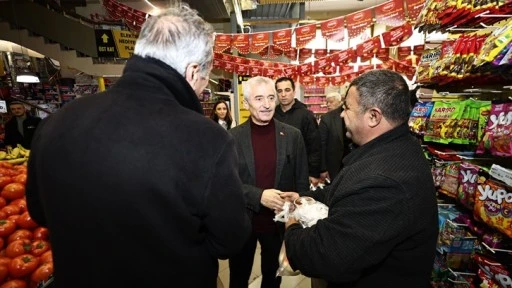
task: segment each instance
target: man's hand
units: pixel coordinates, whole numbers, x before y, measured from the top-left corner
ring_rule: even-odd
[[[264,206],[270,209],[275,210],[281,210],[285,202],[281,197],[282,192],[278,190],[274,189],[265,189],[262,194],[261,200],[260,203]]]
[[[320,180],[319,178],[314,178],[316,177],[309,176],[309,180],[311,184],[315,187],[319,184]]]
[[[280,197],[286,201],[294,203],[292,202],[296,201],[294,200],[300,197],[298,193],[296,192],[281,192],[280,195]]]
[[[330,176],[328,172],[328,171],[321,173],[320,176],[320,182],[325,184],[325,183],[329,184],[330,182]]]
[[[297,223],[299,223],[294,217],[290,217],[286,223],[285,224],[285,229],[286,229],[291,225]]]

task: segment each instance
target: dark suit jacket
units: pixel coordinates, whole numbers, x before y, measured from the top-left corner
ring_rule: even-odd
[[[275,184],[274,188],[283,191],[304,191],[308,190],[309,185],[307,156],[303,139],[300,130],[274,119],[276,130],[277,152],[277,162]],[[229,130],[236,142],[236,147],[239,159],[239,174],[243,184],[243,190],[248,208],[258,214],[261,206],[260,202],[263,189],[256,187],[254,156],[251,137],[250,119],[244,123],[230,130]]]
[[[113,87],[101,94],[83,97],[65,105],[61,110],[47,118],[40,124],[34,137],[29,163],[26,196],[30,214],[35,221],[49,227],[54,259],[56,287],[174,287],[215,288],[218,271],[218,258],[228,258],[240,251],[249,236],[251,227],[237,170],[238,166],[234,140],[222,127],[204,116],[195,92],[179,73],[161,61],[134,56],[129,59],[122,76]],[[126,278],[127,271],[137,271]],[[174,282],[165,286],[170,278]]]
[[[5,137],[4,142],[6,146],[9,145],[14,148],[17,144],[21,144],[25,148],[30,149],[33,136],[35,131],[41,120],[39,117],[34,117],[27,114],[26,118],[23,122],[23,136],[18,130],[16,117],[12,117],[5,125]]]
[[[340,115],[342,111],[341,106],[323,115],[319,124],[322,147],[322,172],[328,171],[332,181],[334,179],[341,169],[342,165],[342,160],[345,155],[348,154],[349,150],[348,146],[349,140],[346,136],[345,125],[343,120]]]

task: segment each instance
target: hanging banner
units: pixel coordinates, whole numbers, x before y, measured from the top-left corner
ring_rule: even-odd
[[[248,54],[250,51],[250,43],[249,38],[250,40],[250,35],[248,34],[236,34],[233,36],[232,43],[232,47],[236,49],[239,53],[244,54]]]
[[[233,73],[235,69],[235,63],[231,62],[228,62],[224,61],[224,71],[228,72],[229,73]]]
[[[302,48],[300,49],[299,50],[299,62],[303,62],[313,56],[313,50],[309,48]]]
[[[389,48],[383,47],[381,48],[379,48],[375,54],[375,57],[380,60],[383,61],[387,61],[389,58]]]
[[[331,65],[330,59],[326,57],[325,57],[323,58],[322,58],[315,60],[313,65],[314,69],[313,70],[313,74],[316,74],[322,72],[324,68]]]
[[[298,56],[298,50],[294,48],[291,49],[287,51],[284,51],[284,56],[285,56],[292,61],[296,61]]]
[[[353,48],[349,48],[347,49],[342,51],[336,54],[338,56],[337,57],[333,55],[333,62],[337,65],[344,65],[350,62],[357,62],[357,56]]]
[[[346,81],[345,77],[340,75],[336,76],[334,76],[330,78],[332,86],[339,86],[343,85]]]
[[[286,68],[290,66],[289,64],[278,62],[274,62],[274,68],[281,69],[282,69]]]
[[[244,57],[232,56],[232,61],[237,64],[244,65],[248,64],[248,59]]]
[[[315,78],[313,76],[309,76],[309,75],[307,76],[302,76],[300,80],[301,81],[299,82],[305,86],[312,86],[315,82]]]
[[[216,69],[221,69],[222,67],[222,60],[218,59],[215,59],[214,57],[213,62],[213,68]]]
[[[267,77],[274,79],[280,77],[282,74],[282,70],[277,69],[273,68],[264,68],[263,71],[262,75],[266,77]]]
[[[244,76],[249,74],[250,66],[246,65],[239,64],[235,64],[235,74],[236,72],[239,76],[240,75]]]
[[[328,50],[326,49],[315,49],[314,52],[314,57],[317,59],[325,57],[328,55]]]
[[[332,75],[337,73],[338,66],[332,65],[332,63],[322,68],[322,73],[325,75]]]
[[[234,62],[233,60],[233,56],[228,54],[222,54],[222,60],[228,62]]]
[[[273,41],[273,45],[274,45],[278,48],[284,51],[287,51],[291,49],[291,40],[292,30],[290,29],[285,29],[283,30],[278,30],[272,33]]]
[[[264,58],[274,59],[283,54],[283,51],[273,45],[272,45],[265,47],[261,52],[257,53]]]
[[[259,60],[255,59],[248,59],[248,61],[247,65],[251,66],[252,67],[256,66],[259,67],[263,66],[263,62]]]
[[[410,46],[405,46],[407,47],[398,47],[397,52],[397,59],[402,62],[408,58],[410,58],[412,49],[411,48]]]
[[[295,29],[296,41],[296,47],[298,48],[302,48],[306,46],[311,40],[315,39],[316,35],[316,24],[311,24],[303,26],[302,26]]]
[[[426,45],[423,44],[419,45],[415,45],[413,48],[413,54],[419,57],[423,54],[425,46]]]
[[[337,18],[332,19],[322,22],[321,23],[321,32],[323,37],[332,41],[336,41],[339,42],[344,40],[344,17],[339,17]]]
[[[214,52],[220,53],[225,51],[231,47],[232,36],[229,34],[217,34],[215,35]]]
[[[381,46],[380,37],[376,36],[356,46],[356,55],[360,57],[361,57],[361,62],[365,62],[373,57],[373,56],[378,50]]]
[[[348,34],[349,38],[355,38],[366,30],[372,24],[373,10],[372,8],[368,9],[362,10],[361,11],[347,15],[345,20],[346,20]]]
[[[408,20],[412,22],[413,24],[417,22],[416,21],[422,10],[426,2],[425,0],[407,0],[405,1],[406,3]]]
[[[249,75],[253,77],[260,76],[261,76],[263,72],[263,68],[261,67],[255,66],[251,66],[250,68]]]
[[[397,27],[383,33],[382,37],[384,44],[385,47],[397,46],[411,37],[413,33],[413,28],[407,21],[404,25]]]
[[[251,36],[251,47],[250,51],[253,53],[258,53],[262,51],[263,49],[269,45],[269,33],[267,32],[262,32],[260,33],[256,33],[250,34]]]
[[[390,26],[396,27],[402,25],[405,21],[405,13],[404,9],[403,0],[391,0],[379,5],[374,8],[375,14],[376,23],[384,24]]]
[[[283,69],[284,74],[286,77],[295,78],[297,77],[297,66],[290,66]]]
[[[309,63],[307,63],[299,65],[298,64],[297,71],[300,76],[305,76],[313,74],[313,66],[311,62]]]
[[[315,80],[316,86],[321,87],[325,87],[329,86],[330,82],[331,82],[329,77],[322,76],[318,76],[314,78],[316,79]]]

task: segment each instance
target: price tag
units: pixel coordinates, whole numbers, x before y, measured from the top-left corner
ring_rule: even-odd
[[[492,166],[489,174],[493,177],[505,183],[510,186],[512,186],[512,171],[495,164],[492,165]]]
[[[0,100],[0,113],[6,113],[8,112],[7,107],[6,101],[2,100]]]

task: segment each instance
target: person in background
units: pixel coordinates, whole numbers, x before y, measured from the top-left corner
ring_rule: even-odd
[[[332,92],[326,95],[326,100],[329,111],[321,117],[319,125],[322,147],[322,162],[321,169],[322,173],[320,174],[321,182],[328,183],[336,176],[341,169],[342,165],[342,159],[350,150],[348,145],[350,141],[345,134],[345,125],[341,115],[342,109],[341,104],[344,99],[339,92]]]
[[[304,228],[292,217],[286,224],[285,241],[287,257],[292,268],[300,270],[304,275],[326,279],[331,287],[353,288],[430,287],[429,281],[434,260],[438,230],[438,218],[434,184],[429,165],[418,142],[409,133],[407,123],[410,111],[410,106],[408,85],[400,74],[387,70],[374,70],[362,74],[351,82],[343,107],[342,115],[346,124],[346,134],[358,147],[350,152],[343,160],[343,168],[331,185],[320,191],[300,194],[311,196],[330,207],[328,217],[309,228]],[[294,192],[284,192],[281,197],[291,200],[299,196]]]
[[[318,124],[314,115],[311,111],[307,109],[307,106],[295,98],[295,83],[291,78],[283,77],[276,80],[275,85],[279,98],[280,105],[276,109],[274,118],[282,122],[290,125],[300,130],[302,134],[306,147],[308,158],[309,179],[311,184],[315,187],[319,184],[321,168],[321,142]]]
[[[281,277],[276,277],[276,273],[279,266],[278,258],[282,242],[282,237],[284,230],[283,223],[274,223],[275,210],[281,210],[285,202],[280,197],[281,191],[302,191],[308,189],[307,154],[300,131],[293,127],[273,119],[276,103],[276,93],[273,80],[265,77],[254,77],[243,83],[244,100],[243,105],[250,113],[250,119],[244,123],[230,130],[236,142],[237,152],[239,156],[239,175],[243,183],[243,190],[249,212],[253,214],[252,223],[252,234],[240,253],[229,259],[230,279],[230,288],[247,288],[252,268],[257,241],[259,241],[261,248],[261,254],[262,288],[274,288],[280,286]]]
[[[177,4],[145,20],[135,46],[134,55],[127,62],[122,77],[106,92],[77,99],[43,121],[35,134],[28,169],[28,179],[26,191],[28,209],[34,221],[49,228],[54,260],[56,287],[160,287],[164,286],[201,288],[217,286],[218,259],[226,259],[238,253],[249,238],[251,226],[238,173],[238,162],[233,138],[219,125],[204,117],[198,97],[207,84],[213,61],[214,29],[186,4]]]
[[[326,104],[329,112],[341,106],[343,99],[344,101],[344,97],[342,97],[340,93],[336,92],[331,92],[326,95]]]
[[[219,100],[214,104],[210,118],[219,124],[226,130],[228,130],[236,126],[236,122],[232,119],[230,110],[227,103],[223,100]]]
[[[33,136],[42,118],[32,116],[28,113],[26,108],[24,104],[18,101],[14,101],[9,104],[10,111],[13,117],[5,124],[5,137],[4,142],[6,146],[16,147],[18,143],[25,148],[30,150]]]

